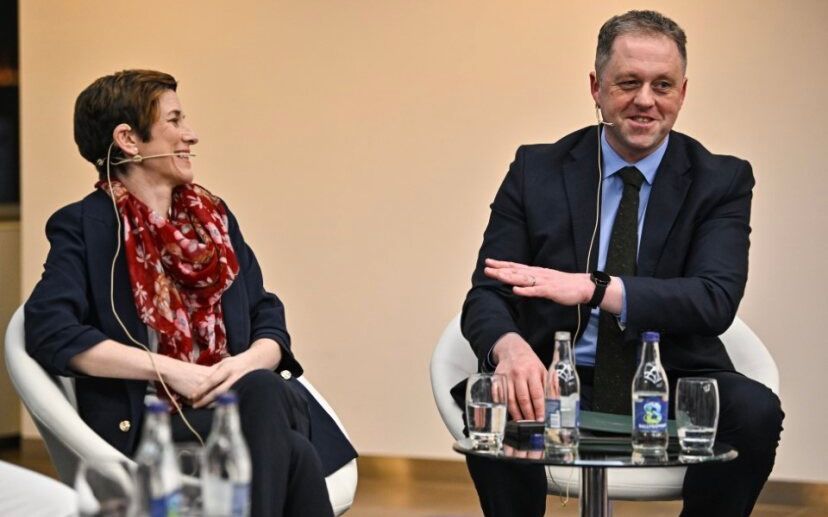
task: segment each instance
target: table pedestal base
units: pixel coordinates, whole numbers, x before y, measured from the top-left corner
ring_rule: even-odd
[[[607,482],[607,473],[605,467],[586,466],[581,469],[580,493],[579,508],[581,517],[609,517],[611,514],[608,497]]]

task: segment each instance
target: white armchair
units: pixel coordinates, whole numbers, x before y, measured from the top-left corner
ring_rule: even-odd
[[[73,517],[77,515],[77,497],[74,490],[59,482],[40,474],[6,462],[0,461],[0,515],[9,516],[44,517]]]
[[[11,380],[21,399],[31,415],[47,447],[49,454],[61,480],[68,485],[73,485],[76,470],[80,459],[110,457],[130,461],[88,427],[78,414],[73,379],[65,377],[53,377],[43,370],[36,361],[29,356],[25,349],[24,315],[22,305],[14,314],[8,326],[5,339],[5,359]],[[357,464],[355,459],[325,478],[333,509],[337,516],[346,512],[353,503],[357,485]],[[329,414],[347,437],[346,432],[340,420],[328,403],[303,375],[298,379]]]
[[[432,390],[439,411],[444,423],[455,440],[463,437],[462,409],[456,404],[450,394],[450,388],[477,370],[477,359],[460,330],[460,315],[450,322],[440,338],[432,356],[430,366]],[[666,468],[612,469],[607,470],[609,498],[623,500],[672,500],[680,498],[686,467],[664,467]],[[777,367],[766,347],[744,322],[737,318],[721,338],[737,371],[764,384],[778,394],[779,376]],[[566,467],[547,467],[547,481],[549,493],[567,494],[577,497],[580,491],[580,479],[578,469]]]

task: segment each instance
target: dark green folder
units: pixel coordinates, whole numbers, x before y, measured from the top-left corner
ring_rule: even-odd
[[[631,431],[632,425],[630,416],[582,410],[580,414],[580,450],[584,451],[589,450],[593,451],[627,453],[631,450]],[[534,421],[508,421],[504,439],[507,444],[520,448],[528,445],[533,434],[543,433],[543,423]],[[678,446],[675,421],[668,421],[669,448],[673,449]]]
[[[612,451],[624,453],[631,448],[631,433],[632,427],[631,416],[581,410],[580,415],[580,428],[581,432],[580,443],[580,450],[585,451],[594,449],[604,452]],[[668,428],[669,442],[668,447],[673,448],[678,445],[675,420],[668,420]]]
[[[631,416],[606,413],[582,410],[580,412],[581,430],[596,431],[602,434],[605,433],[630,436],[632,428]],[[670,437],[677,438],[676,424],[674,420],[668,420],[668,433]]]

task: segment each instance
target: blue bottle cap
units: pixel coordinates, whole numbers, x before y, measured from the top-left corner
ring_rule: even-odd
[[[538,433],[533,433],[530,437],[529,443],[530,449],[534,450],[543,449],[545,445],[544,442],[544,438],[542,434]]]
[[[219,395],[217,398],[217,403],[222,405],[231,404],[237,404],[238,398],[234,391],[228,391]]]
[[[651,331],[647,331],[642,334],[642,340],[645,342],[656,342],[660,341],[660,336],[659,332]]]
[[[170,406],[165,401],[158,399],[150,399],[146,401],[146,408],[148,412],[153,413],[165,413],[169,412]]]

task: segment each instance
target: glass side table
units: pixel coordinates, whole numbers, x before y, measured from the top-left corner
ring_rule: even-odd
[[[731,461],[738,456],[737,450],[727,444],[717,443],[709,454],[693,455],[682,453],[677,445],[669,447],[662,455],[643,455],[633,452],[629,439],[582,437],[580,445],[575,451],[567,453],[550,453],[541,448],[520,448],[506,444],[494,449],[476,447],[473,441],[467,438],[456,441],[452,449],[461,454],[477,456],[499,461],[541,465],[577,467],[581,469],[580,516],[605,517],[610,515],[607,487],[607,468],[632,468],[684,466],[701,463],[711,463]]]

